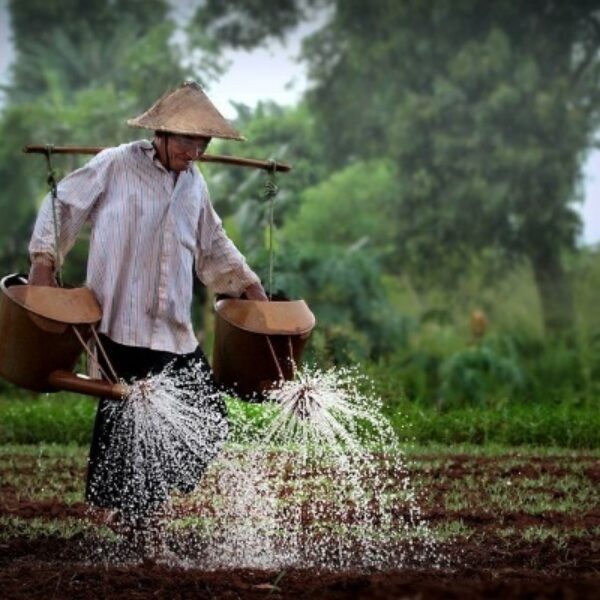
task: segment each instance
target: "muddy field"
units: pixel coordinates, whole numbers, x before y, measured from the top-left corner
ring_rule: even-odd
[[[120,540],[98,524],[98,515],[89,512],[82,500],[85,453],[79,449],[54,447],[5,447],[0,450],[0,470],[2,485],[0,492],[0,590],[3,598],[380,598],[598,598],[600,587],[600,464],[599,455],[556,452],[552,454],[505,452],[496,456],[445,451],[411,454],[409,466],[411,478],[420,492],[421,515],[435,539],[437,558],[442,566],[434,567],[410,556],[422,556],[419,538],[395,542],[403,548],[404,563],[386,566],[384,570],[346,568],[341,570],[281,568],[271,569],[207,569],[202,567],[203,541],[191,530],[178,531],[194,549],[177,564],[166,566],[126,556],[122,565],[104,557],[107,548],[117,549]],[[180,504],[176,516],[180,523],[203,515],[205,504]]]

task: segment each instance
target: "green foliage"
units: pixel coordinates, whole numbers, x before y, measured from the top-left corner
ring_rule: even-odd
[[[497,408],[458,408],[442,412],[417,403],[403,402],[387,413],[402,440],[419,444],[437,443],[444,444],[454,444],[461,443],[481,445],[498,444],[505,446],[517,445],[552,446],[570,448],[600,448],[600,412],[594,407],[576,407],[566,399],[564,403],[556,405],[548,403],[525,405],[513,402]]]
[[[64,443],[87,444],[91,439],[96,401],[71,394],[55,394],[14,400],[6,398],[0,400],[0,443],[5,444]]]
[[[234,444],[250,444],[255,443],[265,435],[268,427],[272,423],[275,413],[259,403],[252,403],[240,400],[230,396],[227,400],[227,409],[230,426],[228,442]]]
[[[270,102],[264,102],[251,109],[243,105],[236,105],[238,112],[237,126],[248,139],[242,146],[237,142],[215,140],[211,145],[211,152],[263,158],[292,163],[292,172],[277,176],[280,189],[276,199],[274,215],[276,227],[293,218],[299,209],[303,191],[321,181],[327,172],[323,166],[322,145],[314,128],[313,119],[306,107],[301,104],[294,108],[285,108]],[[264,197],[264,187],[266,176],[264,172],[245,169],[230,169],[218,166],[203,165],[202,169],[207,179],[213,201],[220,215],[226,219],[227,231],[232,234],[237,244],[252,259],[265,248],[265,233],[269,219],[269,207]]]
[[[317,317],[316,345],[320,350],[315,358],[322,364],[344,364],[361,361],[390,350],[403,320],[401,316],[394,313],[383,291],[380,272],[376,258],[368,251],[350,247],[346,249],[333,244],[306,244],[293,240],[280,247],[277,257],[277,275],[274,288],[283,290],[291,296],[305,299]]]
[[[461,407],[502,407],[508,403],[520,402],[524,404],[559,405],[567,400],[574,405],[593,406],[597,404],[598,379],[589,372],[596,374],[600,368],[600,348],[597,344],[582,351],[571,340],[563,338],[549,338],[542,340],[507,334],[489,334],[481,343],[475,343],[458,331],[455,326],[426,323],[414,327],[410,330],[406,344],[381,361],[373,374],[387,395],[387,386],[398,402],[398,391],[407,398],[446,410]]]
[[[513,345],[508,341],[506,352],[502,352],[488,344],[477,345],[454,354],[445,359],[441,364],[439,370],[441,384],[439,401],[443,405],[483,405],[492,393],[497,396],[515,397],[525,388],[525,377],[518,360]]]
[[[4,271],[28,270],[27,244],[38,205],[46,191],[46,169],[42,158],[22,155],[20,151],[25,144],[36,143],[99,145],[114,145],[135,137],[136,133],[125,125],[125,120],[144,110],[169,88],[176,85],[189,74],[206,82],[220,70],[217,62],[201,62],[207,71],[192,73],[181,65],[181,51],[170,41],[176,26],[168,17],[168,4],[160,0],[127,2],[103,0],[51,3],[36,1],[10,3],[15,53],[11,84],[7,88],[7,105],[0,117],[0,176],[5,183],[0,191],[0,206],[5,217],[0,225],[0,259]],[[76,281],[84,280],[85,248],[84,242],[70,257],[69,266]],[[59,177],[83,163],[82,158],[62,157],[54,160]]]
[[[597,2],[557,3],[550,0],[528,3],[462,0],[458,3],[384,0],[368,4],[354,1],[314,2],[306,0],[287,1],[276,9],[246,0],[229,0],[225,3],[209,3],[197,13],[219,44],[248,47],[295,27],[309,9],[328,7],[326,23],[305,41],[303,54],[313,84],[306,97],[324,139],[325,156],[331,168],[339,168],[358,159],[393,158],[401,189],[389,218],[396,220],[395,263],[423,287],[429,285],[432,274],[448,288],[481,258],[491,273],[525,257],[533,266],[547,330],[562,331],[573,327],[573,299],[564,266],[564,253],[574,248],[580,220],[572,205],[577,198],[582,156],[591,143],[600,112]]]
[[[570,261],[569,272],[577,292],[576,298],[577,328],[572,336],[543,334],[531,269],[519,268],[493,284],[479,279],[475,272],[452,292],[432,289],[419,293],[410,284],[410,280],[384,278],[388,301],[392,304],[393,312],[403,314],[406,325],[393,350],[381,356],[376,376],[384,389],[389,385],[408,399],[444,409],[473,406],[497,407],[511,402],[557,404],[567,401],[575,405],[597,406],[600,377],[600,348],[597,315],[593,300],[598,294],[596,273],[598,252],[588,250],[577,260]],[[469,322],[474,309],[484,312],[488,327],[480,338],[474,335]]]
[[[384,381],[379,378],[379,392],[385,383],[387,387],[385,412],[401,441],[406,444],[499,444],[503,446],[523,445],[600,449],[600,413],[595,406],[577,406],[566,397],[561,404],[546,403],[528,404],[510,402],[498,407],[457,408],[441,411],[426,404],[401,400],[396,380],[391,378]],[[59,444],[71,443],[87,446],[91,438],[96,401],[67,394],[56,394],[49,397],[0,400],[0,444]],[[252,405],[231,399],[228,404],[232,425],[230,443],[246,443],[250,440],[258,441],[273,416],[260,405]]]
[[[287,221],[281,232],[282,237],[303,244],[317,243],[345,247],[352,250],[372,249],[377,256],[391,253],[391,247],[397,227],[392,217],[399,193],[397,187],[393,166],[388,161],[358,162],[334,173],[314,186],[304,190],[300,199],[300,208],[293,218]]]

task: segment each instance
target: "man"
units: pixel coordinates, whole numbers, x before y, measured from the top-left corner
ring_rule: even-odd
[[[199,361],[208,368],[193,332],[190,314],[194,270],[202,282],[217,292],[257,300],[268,300],[259,279],[227,236],[210,202],[205,181],[192,162],[203,154],[212,138],[243,139],[224,119],[195,82],[188,82],[159,100],[144,114],[128,121],[128,125],[155,130],[153,142],[142,140],[107,149],[95,156],[88,164],[67,176],[58,184],[58,198],[54,212],[48,196],[40,209],[29,248],[32,263],[29,278],[30,285],[56,286],[54,272],[72,246],[84,223],[91,223],[91,233],[86,284],[95,294],[102,308],[101,338],[113,367],[122,379],[142,378],[171,364],[176,369],[184,369]],[[171,489],[191,490],[197,481],[172,479],[168,491],[148,480],[149,493],[144,499],[127,497],[125,493],[131,467],[125,460],[107,461],[116,440],[115,403],[103,399],[99,405],[89,460],[87,498],[92,505],[147,516],[165,502]],[[219,396],[214,408],[225,416],[224,404]],[[195,474],[198,479],[206,465],[199,464]]]

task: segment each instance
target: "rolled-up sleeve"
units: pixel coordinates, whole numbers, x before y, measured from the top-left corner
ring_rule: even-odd
[[[216,292],[239,297],[247,287],[260,281],[259,277],[251,270],[244,257],[228,237],[210,201],[206,188],[203,188],[204,200],[199,222],[195,261],[196,267],[196,274],[202,283]]]

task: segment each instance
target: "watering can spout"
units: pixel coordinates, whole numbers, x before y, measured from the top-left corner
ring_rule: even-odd
[[[71,391],[77,393],[116,400],[122,400],[127,398],[130,390],[126,384],[114,383],[97,379],[93,379],[83,375],[63,370],[54,370],[48,377],[48,383],[58,390]]]

